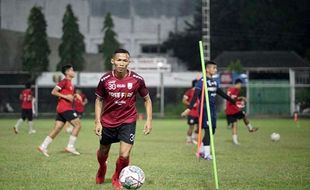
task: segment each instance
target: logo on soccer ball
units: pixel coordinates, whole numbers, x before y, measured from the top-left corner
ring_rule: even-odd
[[[132,89],[133,85],[132,83],[128,83],[127,86],[128,89]]]

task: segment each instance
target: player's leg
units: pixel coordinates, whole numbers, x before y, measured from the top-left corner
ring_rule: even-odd
[[[232,128],[231,127],[232,131],[232,140],[233,144],[238,145],[239,145],[237,131],[237,121],[236,121],[231,124]]]
[[[194,130],[192,134],[192,142],[195,144],[197,144],[198,132],[198,126],[199,128],[198,123],[198,117],[197,119],[197,123],[194,124]]]
[[[109,149],[110,151],[111,144],[107,144],[107,145],[100,144],[100,147],[97,152],[97,160],[99,164],[99,168],[96,175],[96,182],[97,184],[101,184],[104,183],[105,179],[105,176],[107,168],[107,163],[106,163],[109,153]]]
[[[45,156],[49,157],[48,153],[48,149],[47,151],[49,145],[53,140],[59,133],[60,132],[64,125],[65,121],[56,120],[55,123],[54,127],[47,137],[46,137],[42,143],[38,148],[39,151],[42,152]]]
[[[18,119],[14,127],[13,128],[13,129],[16,135],[17,134],[18,134],[20,126],[22,123],[26,118],[25,110],[23,109],[22,108],[21,114],[21,118]]]
[[[204,136],[202,140],[203,144],[204,145],[200,147],[200,156],[201,156],[206,160],[211,160],[212,158],[210,148],[210,139],[209,126],[209,122],[204,119],[203,120],[204,125],[203,127],[205,131]],[[212,122],[212,135],[216,134],[215,133],[216,125],[216,118],[214,117],[211,118]]]
[[[189,125],[187,132],[187,136],[186,141],[187,144],[192,144],[192,135],[194,127],[194,125]]]
[[[27,118],[28,122],[29,134],[37,133],[35,132],[37,131],[33,129],[33,114],[32,109],[28,109],[30,110],[27,110]]]
[[[243,111],[242,116],[243,121],[247,128],[249,132],[254,132],[258,130],[258,128],[253,127],[250,122],[248,118],[247,117],[247,116]]]
[[[120,189],[123,187],[122,186],[119,181],[119,176],[122,169],[129,165],[130,154],[132,147],[134,143],[136,126],[136,125],[135,121],[134,123],[124,125],[119,127],[118,136],[119,141],[120,139],[120,144],[119,157],[116,162],[116,166],[115,171],[112,177],[112,184],[115,190],[116,189]]]
[[[71,125],[75,126],[74,127],[70,136],[69,139],[67,147],[65,149],[66,151],[76,155],[80,155],[81,154],[77,151],[76,150],[75,145],[79,132],[81,128],[81,126],[80,119],[77,117],[71,120],[69,120]]]

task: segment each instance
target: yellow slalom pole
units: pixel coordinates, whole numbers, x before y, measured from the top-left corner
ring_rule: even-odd
[[[208,121],[209,125],[208,125],[210,137],[211,147],[212,154],[213,160],[212,158],[213,163],[214,175],[215,181],[215,185],[216,189],[219,189],[218,177],[217,172],[216,158],[215,151],[214,140],[212,130],[212,125],[210,108],[208,91],[207,82],[206,72],[203,49],[204,50],[203,46],[202,41],[199,41],[199,45],[201,62],[203,78],[203,85],[206,93],[205,94],[206,104]]]

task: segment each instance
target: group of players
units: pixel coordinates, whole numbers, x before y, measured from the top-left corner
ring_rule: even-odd
[[[97,158],[99,166],[95,180],[97,184],[104,183],[107,169],[107,161],[111,145],[119,142],[119,156],[116,161],[116,165],[114,173],[112,177],[112,185],[114,189],[122,189],[122,185],[119,181],[119,176],[122,169],[129,165],[130,155],[135,139],[136,123],[137,118],[136,99],[137,93],[143,98],[146,112],[146,120],[144,126],[144,134],[147,135],[152,131],[152,102],[143,78],[136,73],[127,69],[130,62],[130,55],[128,51],[124,49],[117,49],[112,56],[111,62],[114,66],[113,70],[104,74],[101,78],[95,91],[96,98],[95,103],[95,127],[94,132],[99,138],[99,148],[97,152]],[[37,149],[45,156],[49,158],[48,147],[66,124],[70,123],[73,127],[70,135],[68,144],[64,150],[75,155],[80,155],[75,146],[79,132],[81,128],[80,116],[82,111],[75,110],[73,102],[80,102],[84,106],[87,102],[79,92],[75,93],[74,87],[72,83],[75,73],[72,65],[66,65],[61,68],[65,78],[58,83],[50,93],[58,98],[58,102],[56,110],[56,120],[54,126],[42,143]],[[218,88],[218,85],[212,77],[217,71],[216,63],[211,61],[206,63],[207,81],[212,120],[211,126],[213,130],[214,135],[216,127],[215,96],[218,94],[228,100],[234,106],[239,98],[239,94],[235,94],[237,91],[230,90],[228,95]],[[190,125],[187,140],[188,142],[192,141],[192,133],[194,126],[198,121],[197,115],[199,114],[199,101],[202,91],[202,80],[200,78],[190,92],[185,94],[183,102],[189,107],[182,113],[182,116],[189,116],[188,121]],[[27,104],[27,106],[22,106],[22,117],[17,123],[14,128],[15,133],[18,133],[20,124],[27,116],[29,124],[29,133],[35,132],[32,128],[32,110],[30,104],[33,98],[29,84],[21,94],[22,105]],[[207,160],[212,159],[210,152],[210,137],[209,130],[205,130],[205,134],[203,138],[203,146],[201,146],[201,156]],[[241,112],[231,114],[229,121],[232,124],[233,132],[236,127],[236,122],[240,117],[245,118],[245,115]],[[202,119],[203,123],[202,128],[206,129],[209,123],[206,116],[206,105],[204,101]],[[256,131],[247,120],[247,125],[250,131]],[[236,131],[232,133],[236,135]],[[234,141],[237,145],[237,141]]]
[[[216,95],[220,95],[222,98],[226,99],[226,107],[225,112],[227,120],[228,127],[232,129],[232,141],[234,145],[239,145],[237,133],[237,121],[242,118],[249,132],[254,132],[258,130],[258,128],[254,128],[250,123],[245,113],[242,109],[244,106],[246,98],[240,95],[242,81],[238,78],[235,82],[235,85],[227,89],[227,94],[222,91],[219,87],[216,80],[212,78],[217,72],[217,64],[211,60],[206,63],[206,68],[207,84],[209,100],[211,120],[212,135],[215,135],[217,115],[216,110]],[[203,78],[200,78],[197,82],[195,79],[192,83],[192,88],[186,91],[183,97],[183,103],[188,107],[185,111],[181,113],[181,116],[187,116],[188,120],[187,121],[189,128],[187,132],[186,143],[196,143],[196,138],[198,130],[199,119],[201,114],[202,119],[202,127],[205,131],[204,136],[202,140],[203,145],[200,148],[199,154],[201,158],[207,160],[211,160],[212,156],[210,150],[210,136],[208,128],[209,124],[208,119],[206,113],[206,104],[205,100],[202,105],[203,105],[202,113],[200,114],[200,107],[203,85]],[[194,132],[195,125],[196,127]]]

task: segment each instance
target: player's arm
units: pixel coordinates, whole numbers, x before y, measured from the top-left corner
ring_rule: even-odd
[[[57,86],[55,86],[51,93],[53,95],[57,97],[60,97],[70,101],[71,103],[74,99],[74,96],[70,94],[66,95],[63,94],[58,91],[62,90]]]
[[[216,93],[221,96],[221,97],[225,99],[233,104],[237,103],[235,102],[237,101],[233,99],[224,92],[219,88],[218,87]]]
[[[149,94],[148,95],[144,97],[144,104],[146,112],[147,117],[146,122],[144,128],[144,134],[146,135],[150,133],[152,129],[152,102],[150,97]]]
[[[182,118],[183,117],[188,115],[191,110],[191,108],[192,110],[194,106],[197,101],[198,98],[201,93],[201,89],[199,88],[195,88],[195,90],[193,98],[191,100],[187,109],[181,113]]]
[[[182,101],[183,104],[187,106],[189,106],[190,102],[188,100],[188,96],[186,95],[184,95]]]
[[[95,102],[95,131],[96,135],[101,136],[102,128],[102,126],[100,120],[103,107],[103,99],[101,97],[97,96]]]

